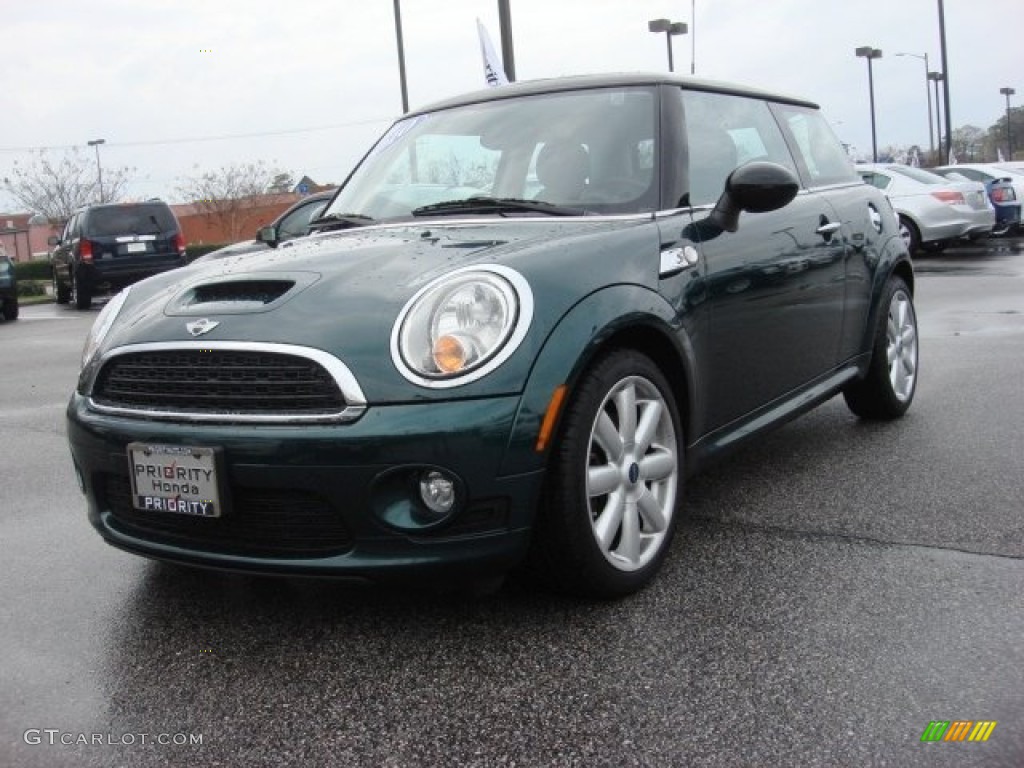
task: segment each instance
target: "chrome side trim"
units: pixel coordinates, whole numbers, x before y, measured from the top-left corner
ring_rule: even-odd
[[[367,410],[366,398],[353,374],[343,362],[323,350],[301,346],[278,343],[227,341],[197,341],[193,343],[173,342],[159,342],[127,345],[108,350],[93,367],[84,392],[89,409],[104,414],[161,421],[181,421],[197,423],[233,423],[281,425],[347,423],[355,421]],[[196,349],[275,353],[305,358],[321,365],[331,376],[337,384],[347,404],[345,408],[335,413],[302,415],[290,414],[258,414],[202,413],[139,409],[103,405],[93,401],[92,394],[98,372],[112,359],[123,355],[142,352],[191,351]]]

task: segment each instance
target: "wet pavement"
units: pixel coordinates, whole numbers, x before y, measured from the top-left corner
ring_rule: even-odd
[[[329,582],[257,578],[182,569],[129,556],[105,545],[87,524],[64,437],[63,408],[74,381],[82,340],[94,315],[48,305],[24,308],[18,322],[0,324],[0,347],[6,358],[0,385],[0,587],[4,618],[0,632],[0,765],[7,766],[848,766],[1019,766],[1024,764],[1024,427],[1024,241],[1017,238],[917,260],[921,353],[921,385],[907,418],[896,424],[861,424],[836,399],[690,481],[684,518],[662,576],[642,594],[613,603],[578,602],[512,586],[487,599],[349,587]],[[922,733],[932,720],[997,721],[986,743],[921,743]]]

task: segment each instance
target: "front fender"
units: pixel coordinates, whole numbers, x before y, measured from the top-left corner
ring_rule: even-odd
[[[658,292],[636,285],[616,285],[591,294],[575,305],[561,319],[546,339],[531,369],[514,422],[501,471],[501,475],[515,475],[543,469],[555,439],[541,450],[537,450],[537,441],[545,414],[557,388],[564,384],[568,389],[562,410],[591,362],[604,350],[620,343],[634,344],[648,351],[657,350],[660,364],[678,390],[690,400],[695,389],[690,379],[692,351],[684,325],[670,304]],[[680,411],[688,412],[692,402],[680,403]],[[686,382],[677,382],[675,374],[686,376]],[[556,420],[552,434],[557,435],[560,428]]]

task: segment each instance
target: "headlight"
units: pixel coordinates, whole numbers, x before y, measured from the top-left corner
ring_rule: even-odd
[[[86,366],[94,355],[111,328],[127,297],[131,286],[125,288],[108,301],[97,317],[87,337],[82,356],[82,367]]]
[[[512,354],[525,336],[532,319],[533,299],[529,285],[518,272],[498,265],[485,265],[455,270],[418,291],[402,310],[392,332],[392,358],[401,373],[412,382],[434,388],[454,387],[476,380],[496,368]]]

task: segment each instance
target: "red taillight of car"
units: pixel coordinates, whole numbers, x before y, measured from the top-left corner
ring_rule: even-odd
[[[933,197],[944,203],[952,205],[962,205],[966,204],[963,194],[959,192],[951,190],[943,190],[931,193]]]
[[[993,202],[1002,203],[1009,202],[1015,199],[1014,189],[1010,188],[993,188],[991,191],[991,198]]]
[[[83,238],[79,242],[79,257],[81,261],[89,263],[93,262],[94,255],[93,252],[93,244],[88,240]]]
[[[186,245],[184,237],[181,233],[177,233],[173,239],[173,243],[175,248],[180,255],[184,254],[186,250]]]

